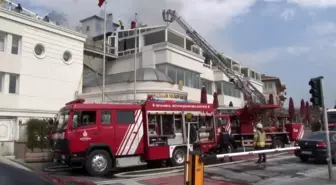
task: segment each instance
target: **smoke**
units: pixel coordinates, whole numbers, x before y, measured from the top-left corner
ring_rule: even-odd
[[[54,10],[49,13],[47,15],[52,22],[54,22],[58,25],[67,26],[68,21],[67,16],[65,13],[58,12]]]
[[[107,0],[107,13],[113,13],[114,21],[118,23],[118,18],[124,21],[125,28],[128,28],[135,17],[135,13],[137,13],[137,20],[143,24],[152,25],[163,25],[162,14],[162,9],[171,9],[175,10],[196,30],[205,36],[211,36],[214,31],[225,28],[229,24],[231,20],[237,16],[242,15],[248,12],[250,7],[254,4],[256,0]],[[73,28],[77,25],[79,25],[79,21],[93,15],[100,15],[100,12],[104,9],[98,7],[98,0],[25,0],[27,4],[33,5],[45,10],[57,10],[57,12],[63,12],[65,13],[68,25]],[[179,31],[181,31],[177,25],[173,24],[171,26]],[[64,22],[64,16],[57,16],[55,16]]]

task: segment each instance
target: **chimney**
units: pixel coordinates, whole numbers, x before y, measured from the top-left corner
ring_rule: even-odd
[[[106,25],[107,23],[106,27],[106,31],[109,32],[114,32],[114,27],[113,18],[113,14],[111,13],[110,12],[107,16]]]

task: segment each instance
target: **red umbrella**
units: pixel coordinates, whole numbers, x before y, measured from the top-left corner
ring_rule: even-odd
[[[213,107],[215,110],[219,107],[218,96],[217,92],[214,92],[213,97]]]
[[[300,109],[300,114],[301,118],[305,118],[305,102],[302,98],[301,100]]]
[[[289,102],[288,113],[291,121],[293,121],[293,120],[295,116],[295,110],[294,103],[292,97],[290,97]]]
[[[208,104],[207,103],[207,93],[205,87],[203,86],[201,90],[201,98],[200,103]]]
[[[270,94],[269,97],[269,102],[268,103],[272,105],[274,104],[274,101],[273,94]]]

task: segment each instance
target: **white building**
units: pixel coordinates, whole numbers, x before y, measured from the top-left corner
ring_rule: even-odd
[[[165,26],[157,26],[155,27],[142,27],[136,35],[134,30],[120,30],[113,34],[109,33],[106,66],[106,96],[105,101],[126,102],[131,102],[134,98],[134,90],[133,86],[134,76],[134,66],[135,38],[137,38],[137,44],[136,67],[137,71],[136,80],[136,101],[146,100],[147,95],[154,95],[160,98],[175,99],[186,99],[192,102],[200,102],[201,87],[205,85],[208,95],[208,102],[212,103],[213,99],[212,94],[216,91],[219,95],[219,103],[221,108],[227,107],[231,101],[234,107],[242,107],[244,103],[244,99],[242,93],[236,89],[233,84],[228,82],[228,78],[212,64],[211,60],[206,59],[205,55],[199,47],[188,37]],[[96,36],[92,34],[85,45],[84,63],[83,94],[79,96],[90,102],[101,102],[102,88],[102,59],[103,35]],[[231,60],[232,69],[241,75],[250,78],[251,81],[262,93],[263,87],[259,73],[247,68],[242,68],[239,62]],[[81,24],[88,26],[85,20]],[[95,25],[90,18],[90,25]],[[97,47],[92,50],[93,46]]]
[[[0,7],[0,111],[0,155],[13,155],[14,151],[14,141],[22,139],[25,134],[24,125],[25,121],[32,117],[46,118],[47,117],[53,117],[58,110],[67,102],[74,99],[76,92],[81,93],[83,65],[83,49],[86,36],[82,34],[72,31],[42,20],[26,11],[20,12],[11,11],[7,9]]]

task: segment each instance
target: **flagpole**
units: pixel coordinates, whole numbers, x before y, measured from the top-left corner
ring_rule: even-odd
[[[137,76],[136,68],[137,52],[137,24],[134,29],[135,33],[135,41],[134,45],[135,43],[134,59],[134,103],[136,103],[136,85],[137,81],[136,74]],[[137,14],[135,14],[135,20],[137,23],[137,19],[136,21],[137,18],[136,15],[137,17]]]
[[[104,38],[103,45],[103,69],[102,86],[102,102],[106,101],[105,100],[105,84],[106,68],[105,70],[106,66],[106,22],[107,24],[106,15],[106,8],[107,0],[105,0],[104,3],[104,25],[103,32],[104,36],[103,40]]]

